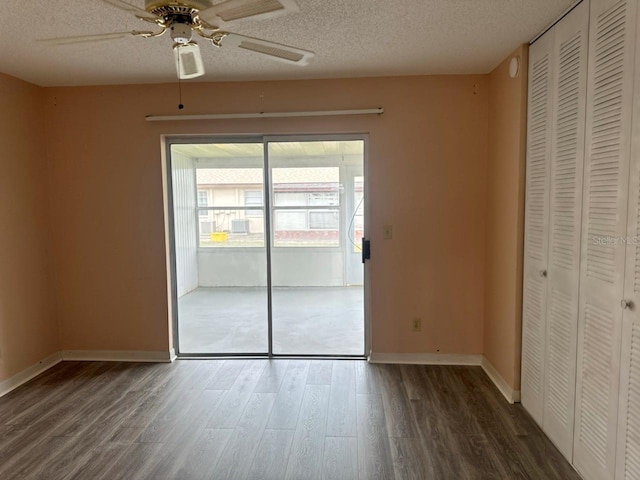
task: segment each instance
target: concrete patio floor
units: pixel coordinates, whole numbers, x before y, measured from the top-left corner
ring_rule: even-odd
[[[275,287],[273,291],[273,341],[275,354],[364,355],[364,303],[362,287]],[[193,353],[267,353],[267,288],[227,287],[223,288],[199,288],[180,298],[178,316],[180,352],[184,354]]]

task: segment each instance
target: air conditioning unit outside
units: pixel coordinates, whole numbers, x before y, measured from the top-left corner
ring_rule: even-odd
[[[231,234],[249,234],[249,219],[233,219],[231,222]]]

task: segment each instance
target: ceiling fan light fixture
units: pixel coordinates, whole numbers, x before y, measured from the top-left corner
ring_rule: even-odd
[[[175,64],[178,76],[181,79],[190,79],[199,77],[205,74],[204,66],[199,47],[196,42],[191,42],[184,44],[176,43],[173,48]]]
[[[260,20],[297,12],[299,8],[295,0],[145,0],[145,10],[132,4],[130,0],[101,0],[102,2],[132,14],[139,19],[154,24],[157,30],[119,32],[47,39],[42,40],[51,45],[62,45],[74,43],[83,43],[132,37],[152,39],[169,33],[174,43],[173,48],[175,64],[179,79],[190,79],[205,75],[204,66],[199,47],[192,39],[195,33],[202,39],[210,41],[214,47],[248,51],[266,58],[300,66],[307,65],[314,57],[314,52],[287,45],[233,33],[221,28],[221,24],[238,21],[245,19]]]

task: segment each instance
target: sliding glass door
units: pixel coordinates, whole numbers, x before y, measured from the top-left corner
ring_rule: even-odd
[[[264,174],[263,143],[213,143],[208,144],[175,144],[171,146],[171,155],[178,314],[177,332],[179,352],[222,354],[268,354],[267,246],[265,239]]]
[[[183,355],[290,355],[363,356],[365,352],[364,275],[360,245],[364,232],[364,139],[309,140],[261,138],[229,141],[170,142],[170,187],[172,204],[174,292],[176,350]]]
[[[354,203],[354,185],[351,173],[353,167],[362,169],[363,141],[329,142],[325,141],[309,142],[284,141],[268,143],[268,148],[271,189],[272,246],[271,251],[273,354],[304,355],[364,355],[364,339],[363,276],[351,271],[354,246],[353,230],[349,228],[355,217],[348,207]],[[349,273],[359,278],[358,284],[350,285]]]

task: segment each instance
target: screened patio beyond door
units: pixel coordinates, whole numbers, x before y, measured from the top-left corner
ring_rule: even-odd
[[[364,233],[364,182],[363,169],[364,141],[268,142],[266,158],[264,142],[171,144],[171,160],[178,310],[177,331],[179,353],[191,354],[364,355],[364,302],[362,265],[359,261],[361,239]]]

